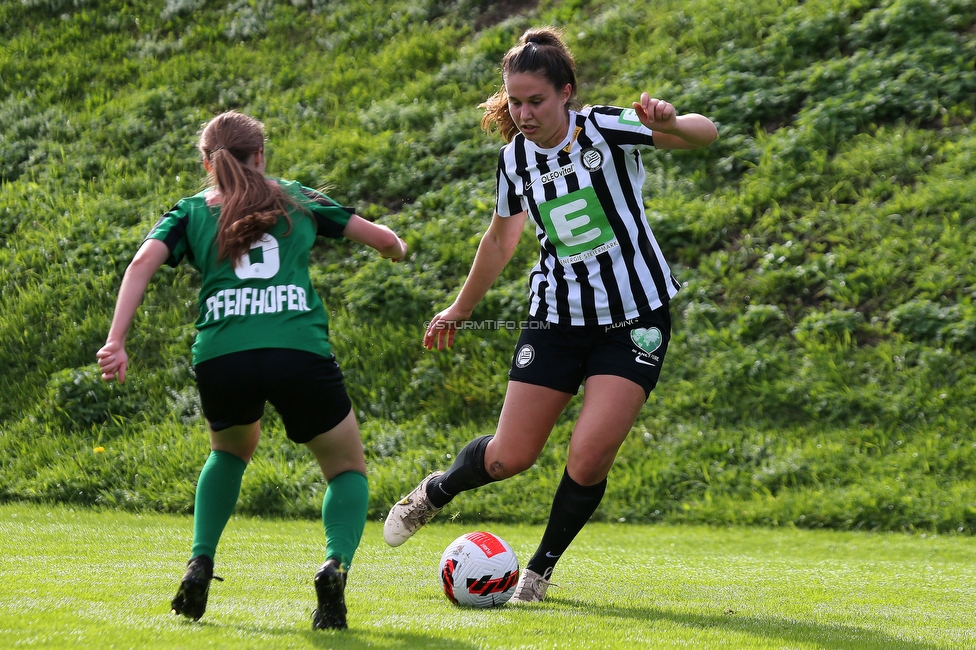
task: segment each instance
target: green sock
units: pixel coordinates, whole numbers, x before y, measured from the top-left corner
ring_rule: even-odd
[[[367,478],[361,473],[354,471],[348,471],[334,477],[329,483],[323,500],[322,511],[322,519],[326,537],[326,559],[338,558],[347,570],[351,564],[354,554],[360,542],[366,522],[369,494]]]
[[[214,558],[217,544],[226,525],[234,511],[240,492],[243,474],[247,466],[245,461],[231,453],[220,451],[212,451],[201,472],[196,488],[194,514],[194,536],[191,557],[205,555]]]

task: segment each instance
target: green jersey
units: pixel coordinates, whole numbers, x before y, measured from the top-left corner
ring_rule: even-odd
[[[202,274],[202,282],[198,301],[199,316],[195,323],[198,333],[192,348],[194,364],[229,353],[258,348],[292,348],[330,356],[328,318],[323,304],[312,286],[308,270],[310,251],[317,236],[340,238],[353,210],[341,206],[325,195],[292,181],[276,180],[298,207],[290,207],[291,229],[283,218],[259,239],[234,267],[228,259],[217,262],[217,229],[220,207],[206,205],[206,191],[181,200],[158,221],[147,238],[163,241],[171,251],[167,263],[174,267],[184,258]]]

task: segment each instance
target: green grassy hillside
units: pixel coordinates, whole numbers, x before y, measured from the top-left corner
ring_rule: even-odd
[[[879,0],[664,0],[634,5],[594,0],[524,3],[465,0],[342,1],[20,0],[0,7],[0,498],[183,512],[191,510],[193,483],[208,449],[189,364],[197,281],[188,265],[157,274],[130,335],[131,376],[124,386],[100,382],[93,356],[104,340],[122,271],[159,214],[204,181],[193,143],[200,125],[215,113],[236,107],[266,122],[270,172],[318,187],[401,233],[411,247],[407,263],[393,265],[348,242],[322,246],[312,274],[332,316],[335,347],[365,434],[375,517],[433,467],[443,467],[466,439],[493,431],[517,332],[464,331],[452,352],[426,352],[420,344],[424,321],[451,301],[491,215],[498,139],[479,133],[477,104],[498,87],[500,57],[527,26],[552,23],[564,29],[579,64],[582,101],[628,105],[644,90],[716,121],[721,138],[705,151],[645,153],[647,213],[683,287],[672,307],[676,333],[662,377],[616,464],[598,518],[969,532],[976,530],[976,361],[976,138],[971,127],[976,101],[976,0]],[[240,511],[261,515],[316,516],[324,485],[306,453],[288,442],[270,408],[263,442],[245,478]],[[579,400],[575,400],[536,467],[517,478],[456,499],[452,506],[462,518],[541,521],[560,473]],[[527,232],[514,259],[473,317],[517,320],[525,313],[525,274],[535,259],[535,238]]]

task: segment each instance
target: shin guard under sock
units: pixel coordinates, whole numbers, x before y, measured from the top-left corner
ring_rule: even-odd
[[[369,496],[367,477],[358,471],[347,471],[336,476],[329,481],[322,507],[322,520],[326,537],[326,559],[338,558],[345,570],[350,567],[354,554],[360,543],[366,522]]]
[[[232,453],[220,451],[212,451],[201,472],[196,488],[193,523],[194,532],[191,556],[205,555],[213,559],[217,545],[224,529],[234,510],[239,497],[243,474],[248,464],[244,460]]]
[[[479,487],[495,481],[484,467],[485,450],[493,435],[487,435],[472,440],[459,452],[450,468],[442,475],[431,480],[427,487],[427,495],[434,507],[442,508],[461,492]]]
[[[598,507],[606,491],[607,479],[591,486],[580,486],[569,475],[565,470],[553,500],[550,516],[540,544],[535,554],[525,567],[548,578],[557,561]]]

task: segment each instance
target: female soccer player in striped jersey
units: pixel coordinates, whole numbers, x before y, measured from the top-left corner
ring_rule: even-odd
[[[384,257],[399,261],[406,254],[406,244],[386,227],[365,220],[320,193],[293,182],[265,177],[264,125],[249,116],[232,111],[214,117],[202,130],[197,143],[210,186],[195,196],[182,199],[156,223],[125,272],[107,342],[96,354],[105,380],[124,382],[127,370],[126,335],[150,280],[164,262],[174,266],[184,257],[202,276],[193,360],[202,409],[208,425],[212,450],[199,476],[195,496],[193,546],[187,569],[171,608],[175,613],[198,620],[206,609],[217,544],[238,500],[243,473],[256,449],[266,400],[271,402],[281,417],[289,439],[305,445],[316,459],[328,483],[322,506],[326,560],[314,577],[318,604],[312,615],[314,628],[346,628],[344,592],[347,572],[364,530],[368,501],[366,467],[359,429],[330,345],[327,314],[312,285],[308,269],[310,250],[318,236],[350,239],[374,248]]]
[[[391,508],[383,533],[389,545],[401,545],[460,492],[516,475],[534,465],[558,418],[583,383],[583,405],[571,437],[567,465],[552,502],[550,517],[539,547],[523,571],[513,601],[530,602],[543,600],[555,565],[602,500],[613,460],[657,381],[670,339],[669,302],[679,288],[646,219],[641,191],[645,176],[638,146],[666,149],[693,149],[707,146],[718,137],[714,123],[699,114],[679,115],[671,104],[643,93],[631,107],[594,106],[576,110],[575,60],[554,28],[528,30],[502,60],[503,88],[486,101],[482,126],[488,131],[497,128],[508,143],[498,155],[496,212],[480,244],[470,272],[453,304],[433,318],[423,340],[428,349],[452,346],[457,324],[467,320],[513,254],[527,219],[532,219],[540,246],[539,260],[529,275],[529,318],[514,352],[507,391],[495,434],[470,441],[458,454],[448,471],[431,473],[410,494]]]

